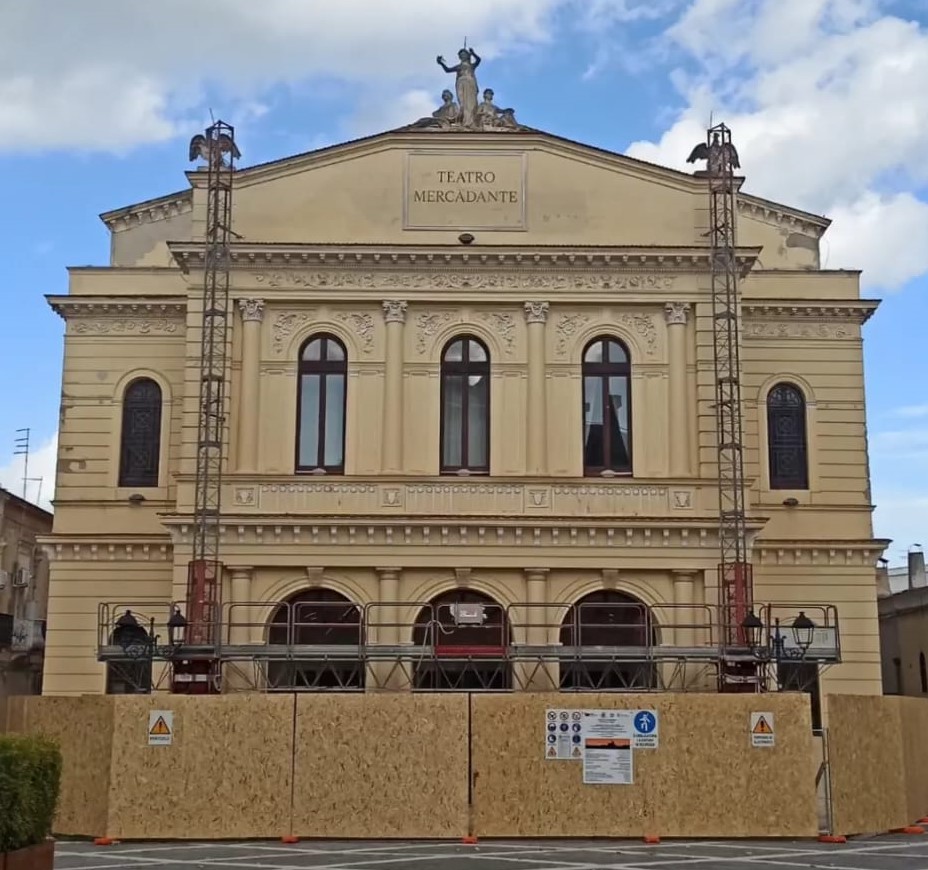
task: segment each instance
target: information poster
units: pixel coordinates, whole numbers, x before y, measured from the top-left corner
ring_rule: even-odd
[[[618,737],[585,737],[583,753],[583,783],[592,785],[603,784],[633,784],[633,752],[630,738]]]
[[[630,740],[630,749],[657,749],[659,745],[659,720],[656,710],[602,710],[580,709],[548,709],[545,714],[545,759],[550,760],[582,760],[584,756],[584,740],[587,736],[595,738],[603,737],[610,738],[616,737]]]

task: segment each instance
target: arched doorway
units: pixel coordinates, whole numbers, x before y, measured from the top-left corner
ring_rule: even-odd
[[[560,685],[562,690],[617,691],[639,691],[657,688],[657,669],[652,655],[657,642],[657,628],[649,607],[632,595],[614,590],[601,590],[586,595],[570,607],[561,625],[560,639],[565,655],[561,662]]]
[[[121,648],[125,654],[125,659],[108,662],[106,668],[106,694],[148,694],[152,692],[153,674],[152,646],[153,638],[140,621],[139,615],[128,609],[117,618],[109,638],[109,646]],[[155,622],[142,614],[141,619],[150,624],[153,632]]]
[[[292,595],[276,609],[269,623],[268,645],[278,648],[275,659],[268,661],[268,690],[282,691],[347,690],[364,690],[365,669],[361,654],[363,630],[361,608],[339,593],[325,588],[311,588]]]
[[[494,691],[510,690],[512,682],[510,662],[507,657],[511,631],[505,609],[490,597],[474,590],[453,589],[436,597],[419,612],[413,631],[413,641],[416,646],[434,650],[434,657],[426,656],[414,666],[413,687],[417,690]]]

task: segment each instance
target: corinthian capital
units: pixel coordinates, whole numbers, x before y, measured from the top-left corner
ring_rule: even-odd
[[[242,314],[242,319],[246,322],[251,321],[262,322],[264,314],[264,299],[249,298],[247,299],[239,299],[238,304]]]
[[[667,325],[685,325],[687,321],[687,315],[691,308],[690,303],[680,302],[669,302],[665,304],[665,314]]]
[[[382,303],[385,321],[389,323],[393,322],[404,323],[406,318],[407,301],[389,300]]]
[[[529,301],[524,303],[525,318],[527,323],[546,323],[550,303],[546,302]]]

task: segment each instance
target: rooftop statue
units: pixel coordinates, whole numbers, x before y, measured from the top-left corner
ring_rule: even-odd
[[[711,175],[721,174],[725,169],[727,161],[733,170],[741,167],[737,151],[732,143],[722,143],[718,132],[714,132],[710,145],[702,142],[695,146],[687,160],[688,163],[693,163],[699,160],[707,160],[707,172]]]
[[[223,155],[230,153],[233,159],[238,159],[241,155],[239,150],[233,140],[226,134],[219,135],[217,139],[210,141],[202,134],[197,134],[191,139],[189,147],[189,160],[195,162],[198,158],[208,163],[213,163],[215,169],[227,165]]]
[[[442,92],[442,105],[430,116],[421,119],[410,126],[417,128],[453,131],[509,131],[526,129],[516,121],[513,108],[502,109],[493,104],[494,90],[487,88],[483,93],[483,101],[478,103],[479,90],[475,72],[482,60],[473,49],[461,49],[458,53],[459,64],[449,67],[441,55],[436,60],[445,72],[456,75],[455,89],[456,95],[447,89]]]

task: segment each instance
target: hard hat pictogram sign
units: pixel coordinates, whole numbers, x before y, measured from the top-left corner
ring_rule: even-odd
[[[171,745],[173,742],[173,711],[150,711],[149,715],[148,736],[148,744],[154,746]]]

